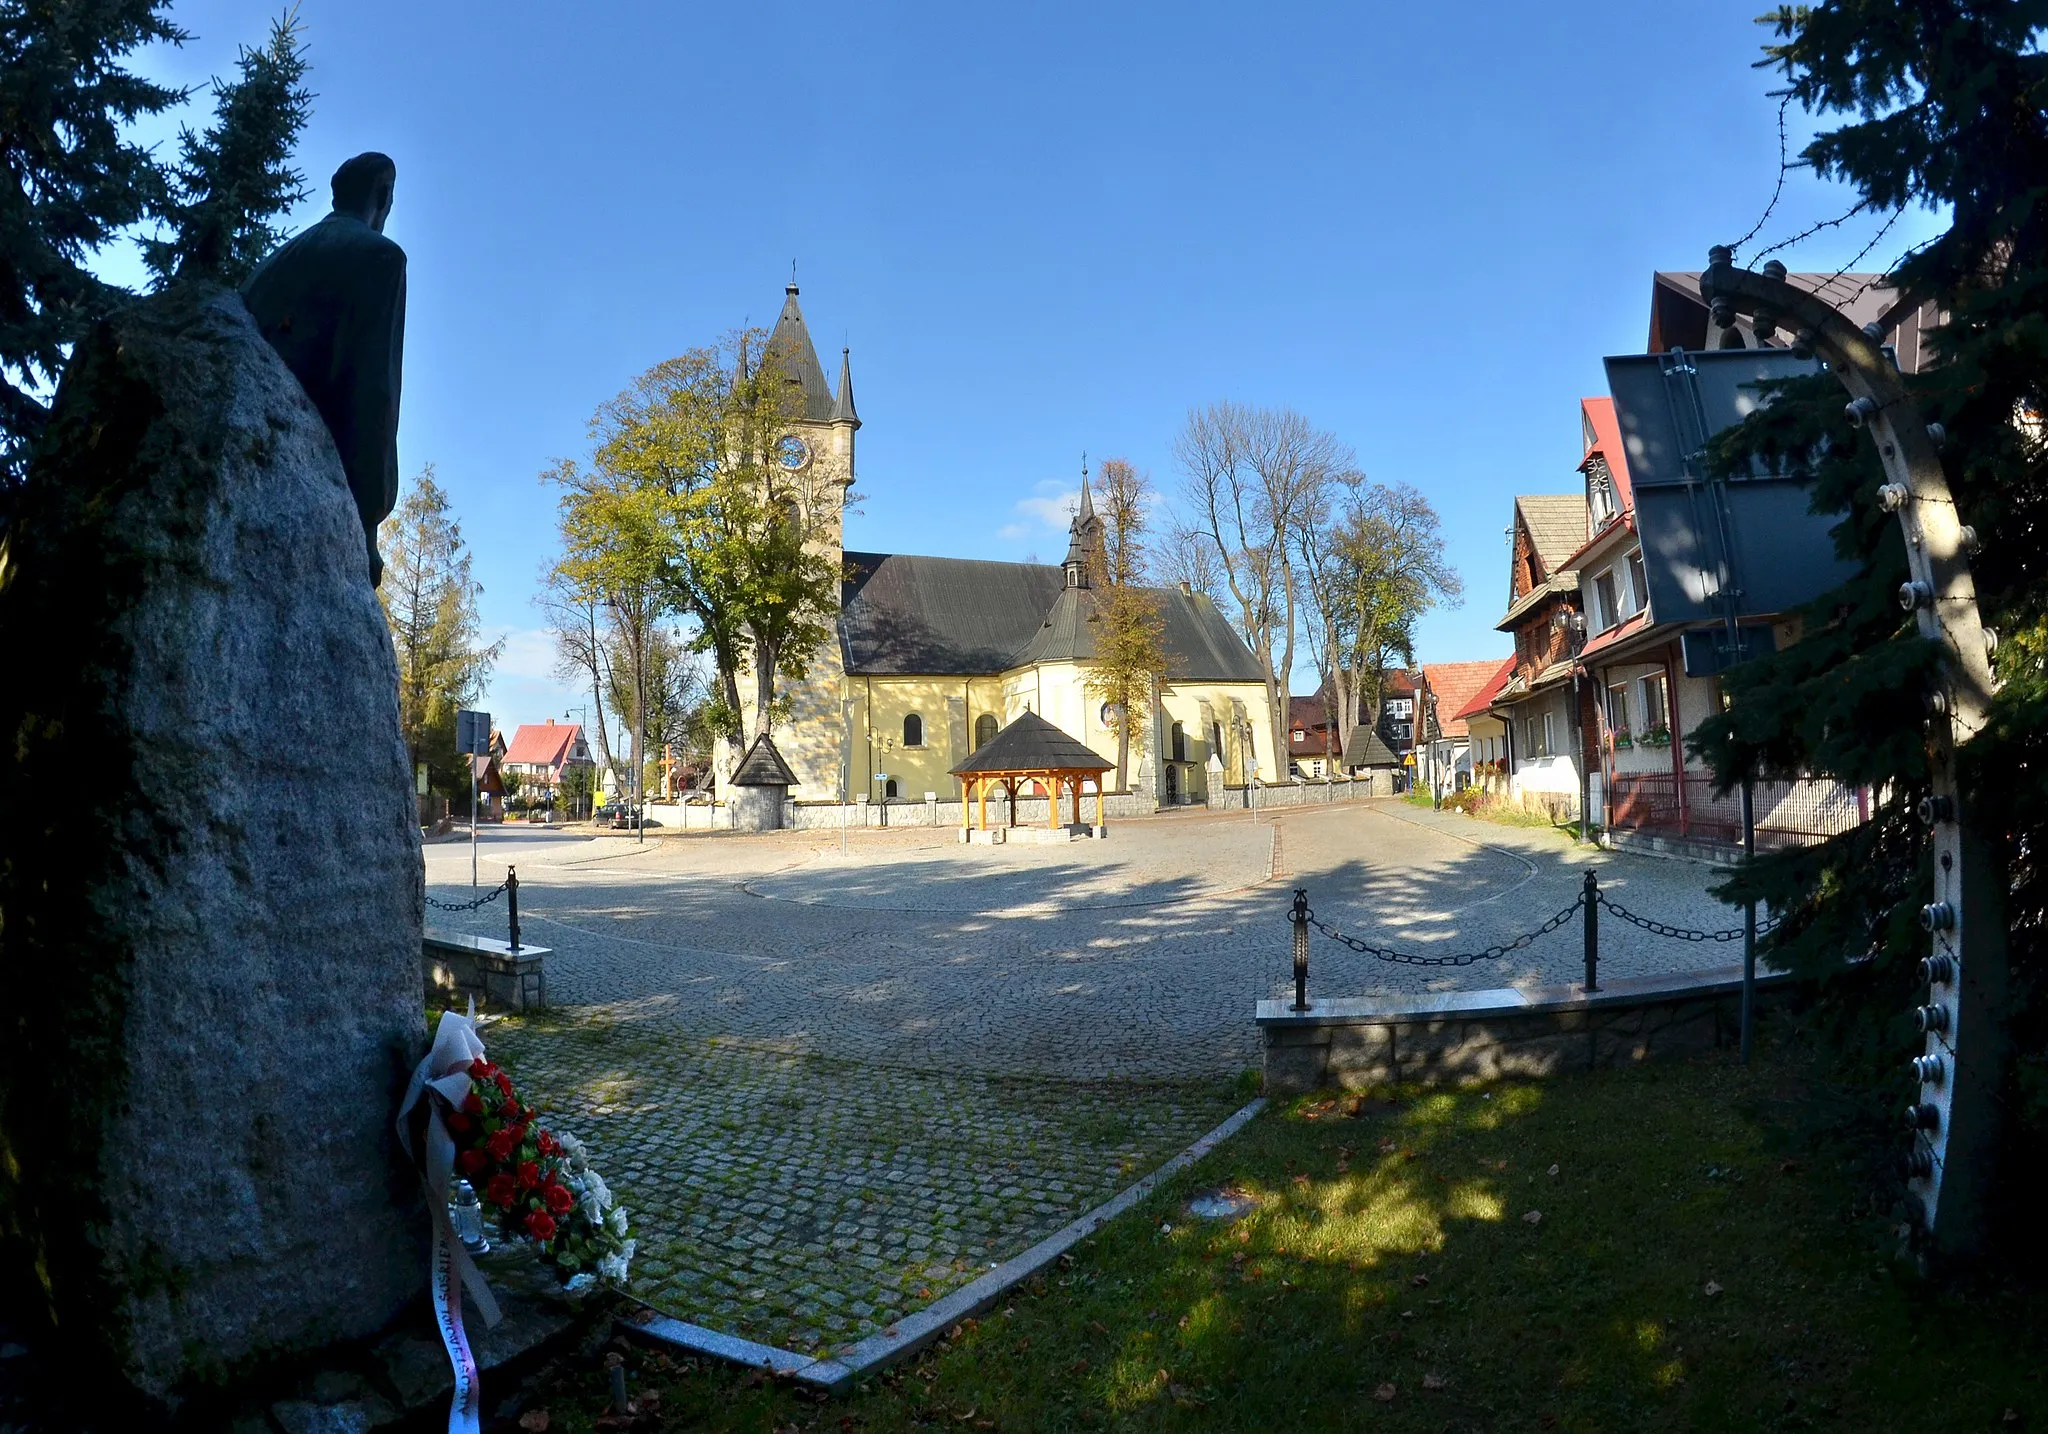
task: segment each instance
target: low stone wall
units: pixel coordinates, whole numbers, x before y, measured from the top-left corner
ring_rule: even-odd
[[[479,1010],[502,1012],[535,1009],[546,1006],[545,959],[551,949],[523,944],[516,950],[506,942],[459,933],[427,931],[422,939],[422,963],[427,1005],[444,1009],[463,1009],[473,997]]]
[[[1290,1000],[1260,1000],[1255,1014],[1262,1038],[1265,1087],[1269,1095],[1296,1094],[1327,1087],[1360,1088],[1404,1082],[1432,1085],[1477,1082],[1508,1076],[1545,1076],[1562,1069],[1621,1065],[1729,1044],[1739,1037],[1740,967],[1679,975],[1611,981],[1590,996],[1579,986],[1509,988],[1386,998],[1349,998],[1314,1001],[1306,1012],[1293,1011]],[[1794,987],[1789,973],[1757,977],[1758,1002],[1784,999]]]
[[[793,803],[788,825],[803,830],[835,830],[841,827],[960,827],[961,803],[956,794],[928,801],[917,795],[878,803]],[[1327,805],[1387,794],[1391,784],[1383,777],[1375,785],[1363,778],[1330,782],[1313,781],[1257,788],[1256,803],[1259,810]],[[1104,800],[1105,819],[1109,824],[1187,805],[1199,807],[1204,803],[1160,804],[1148,792],[1109,793]],[[1048,827],[1047,798],[1023,797],[1016,804],[1016,826]],[[1252,805],[1244,786],[1213,789],[1207,804],[1210,810],[1240,810]],[[1005,797],[994,793],[988,803],[989,824],[1011,826]],[[1084,793],[1081,804],[1082,819],[1092,823],[1097,812],[1095,795]],[[1071,797],[1062,797],[1062,814],[1071,813]],[[692,818],[700,826],[704,821],[702,809],[693,809]]]

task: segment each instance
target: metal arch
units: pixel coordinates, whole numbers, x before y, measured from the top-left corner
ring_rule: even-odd
[[[1921,1093],[1908,1115],[1916,1144],[1908,1182],[1923,1204],[1926,1231],[1952,1253],[1970,1253],[1982,1243],[1985,1157],[1996,1130],[1990,1070],[1961,1069],[1957,1055],[1967,1028],[1979,1045],[1994,1046],[2005,982],[2005,924],[1991,847],[1962,808],[1955,772],[1955,749],[1982,730],[1995,685],[1968,560],[1971,536],[1959,520],[1933,438],[1907,394],[1896,365],[1877,340],[1821,299],[1788,283],[1779,264],[1758,273],[1734,267],[1729,249],[1715,247],[1700,281],[1700,294],[1726,328],[1737,311],[1759,319],[1759,329],[1787,328],[1822,358],[1851,395],[1850,416],[1871,433],[1888,479],[1881,499],[1902,523],[1910,574],[1900,600],[1912,606],[1920,634],[1941,644],[1946,654],[1942,688],[1931,696],[1928,749],[1933,800],[1923,811],[1932,828],[1935,892],[1921,913],[1932,940],[1923,1057],[1915,1063]]]

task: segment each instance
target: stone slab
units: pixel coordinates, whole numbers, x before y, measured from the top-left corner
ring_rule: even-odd
[[[831,1392],[842,1391],[858,1379],[915,1354],[960,1322],[989,1308],[1020,1283],[1041,1271],[1065,1252],[1146,1197],[1164,1181],[1192,1166],[1254,1118],[1267,1104],[1263,1097],[1254,1099],[1151,1174],[1019,1254],[994,1266],[984,1275],[831,1358],[820,1358],[767,1346],[666,1317],[643,1323],[622,1321],[618,1329],[624,1334],[782,1374]]]

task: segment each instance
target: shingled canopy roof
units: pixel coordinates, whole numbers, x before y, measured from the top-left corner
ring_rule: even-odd
[[[1115,765],[1041,716],[1027,711],[1014,719],[985,745],[949,770],[954,776],[1059,772],[1099,772],[1112,769]]]
[[[992,786],[1008,791],[1010,819],[1014,826],[1019,785],[1028,780],[1042,784],[1048,797],[1048,828],[1059,829],[1059,800],[1063,788],[1071,793],[1073,823],[1081,822],[1081,795],[1084,784],[1094,786],[1096,798],[1096,826],[1101,827],[1104,812],[1102,775],[1115,765],[1047,720],[1027,710],[996,734],[990,741],[950,770],[963,781],[962,831],[974,825],[978,808],[980,828],[987,830],[987,797]]]
[[[781,786],[786,787],[798,785],[797,779],[765,731],[756,741],[741,760],[732,779],[732,786]]]
[[[1346,767],[1397,767],[1402,765],[1401,759],[1389,748],[1372,725],[1368,723],[1359,723],[1354,727],[1346,744],[1342,760]]]

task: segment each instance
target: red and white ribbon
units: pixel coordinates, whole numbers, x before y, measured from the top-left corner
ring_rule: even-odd
[[[447,1206],[456,1146],[444,1120],[447,1112],[460,1106],[471,1092],[470,1065],[485,1055],[471,1019],[446,1011],[439,1020],[432,1050],[417,1066],[398,1114],[398,1135],[408,1156],[420,1170],[433,1234],[430,1281],[436,1321],[454,1371],[454,1390],[449,1419],[449,1434],[480,1434],[481,1391],[477,1368],[464,1331],[460,1289],[467,1288],[488,1326],[495,1326],[502,1317],[491,1291],[454,1231]],[[410,1115],[424,1098],[426,1115],[424,1162],[414,1145]],[[425,1099],[429,1091],[439,1099]]]

